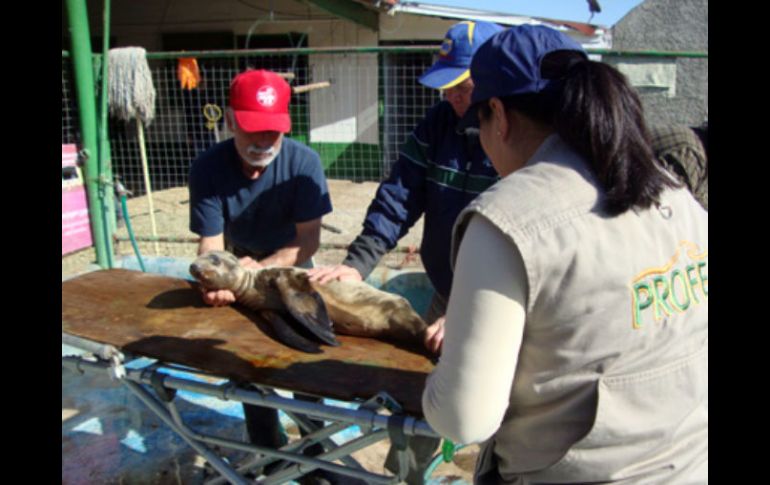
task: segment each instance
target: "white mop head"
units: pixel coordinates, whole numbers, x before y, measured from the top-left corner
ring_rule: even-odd
[[[139,118],[145,126],[149,125],[154,117],[156,92],[153,84],[151,72],[146,59],[146,50],[140,47],[126,47],[109,49],[109,67],[108,80],[109,106],[111,115],[125,121]]]

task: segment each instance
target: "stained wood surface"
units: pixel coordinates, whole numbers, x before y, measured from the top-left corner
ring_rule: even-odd
[[[413,348],[380,340],[338,335],[339,347],[322,346],[323,354],[306,354],[292,349],[273,339],[269,324],[258,314],[240,306],[212,307],[204,304],[196,285],[186,280],[122,269],[94,271],[62,283],[62,332],[108,344],[130,353],[197,368],[241,382],[253,382],[340,400],[367,399],[382,391],[388,392],[412,415],[422,416],[420,401],[426,378],[434,366],[420,344]]]

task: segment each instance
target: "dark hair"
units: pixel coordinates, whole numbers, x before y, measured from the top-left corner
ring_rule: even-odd
[[[501,98],[506,109],[514,109],[536,121],[550,125],[574,149],[590,163],[605,191],[606,210],[614,216],[635,207],[647,208],[658,201],[660,194],[665,187],[677,187],[678,183],[664,174],[656,165],[640,99],[621,73],[611,66],[586,59],[583,54],[575,51],[557,51],[547,55],[541,65],[541,74],[544,78],[561,80],[554,89],[535,94],[517,95]],[[478,112],[481,117],[488,118],[492,111],[484,103]]]
[[[699,126],[690,128],[696,134],[704,148],[705,153],[707,161],[709,157],[708,134],[708,120]]]

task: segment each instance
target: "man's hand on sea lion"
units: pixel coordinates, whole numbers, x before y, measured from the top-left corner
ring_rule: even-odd
[[[203,291],[203,299],[206,304],[217,307],[220,306],[225,306],[235,302],[236,298],[233,292],[229,290],[215,290],[213,291]]]
[[[444,337],[444,329],[445,315],[436,320],[433,324],[429,325],[425,331],[424,342],[427,349],[436,354],[440,354],[441,349]]]
[[[333,280],[346,281],[355,281],[360,282],[364,280],[361,275],[356,269],[349,266],[340,264],[341,265],[313,268],[308,271],[309,280],[323,284]]]

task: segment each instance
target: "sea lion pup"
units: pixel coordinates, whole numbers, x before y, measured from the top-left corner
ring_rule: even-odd
[[[398,340],[413,343],[421,342],[427,325],[404,297],[379,290],[364,282],[332,281],[325,284],[309,281],[305,270],[292,267],[272,267],[256,270],[244,269],[233,254],[225,251],[210,251],[198,257],[190,266],[190,272],[203,287],[211,290],[228,289],[234,293],[237,301],[253,310],[264,311],[275,311],[286,310],[319,339],[332,345],[336,343],[333,330],[348,335]],[[267,313],[280,339],[281,324],[272,312]]]

